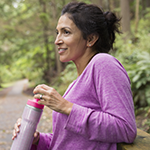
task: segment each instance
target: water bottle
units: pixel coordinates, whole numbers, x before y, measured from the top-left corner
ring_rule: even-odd
[[[11,147],[11,150],[30,150],[34,138],[34,134],[36,130],[38,124],[43,111],[44,105],[42,105],[38,104],[39,99],[35,99],[33,100],[28,100],[23,112],[22,117],[21,125],[20,127],[20,131],[17,136],[14,140]]]

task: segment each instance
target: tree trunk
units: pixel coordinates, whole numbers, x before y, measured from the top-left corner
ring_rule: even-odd
[[[56,46],[54,47],[55,51],[55,55],[56,65],[56,70],[58,76],[60,74],[62,70],[62,66],[60,61],[59,58],[58,50]],[[52,0],[51,2],[52,4],[52,8],[51,6],[52,12],[52,19],[54,23],[55,28],[57,24],[57,17],[58,19],[57,12],[56,4],[55,0]],[[53,35],[55,38],[55,33],[53,32],[54,33]]]
[[[114,0],[109,0],[109,5],[110,9],[109,7],[110,11],[114,11],[115,7],[114,4]]]
[[[135,18],[135,35],[137,33],[139,20],[139,0],[136,0],[136,5]]]
[[[141,2],[142,6],[142,17],[146,16],[145,15],[146,5],[145,1],[143,1]]]
[[[121,0],[121,4],[120,2],[121,8],[121,18],[122,16],[121,23],[123,33],[125,33],[125,39],[129,38],[131,36],[130,21],[130,13],[129,0]]]
[[[103,8],[103,0],[91,0],[92,3],[95,4],[101,8]]]
[[[103,0],[97,0],[99,1],[98,5],[101,7],[103,7]]]
[[[48,23],[45,21],[41,20],[43,25],[43,34],[44,42],[44,46],[46,50],[46,66],[43,72],[44,73],[43,78],[44,78],[46,82],[50,83],[50,77],[54,76],[53,75],[53,72],[51,66],[51,60],[50,53],[49,44],[48,37],[49,39],[48,33],[47,35],[49,29],[48,28]],[[46,4],[45,0],[39,0],[40,4],[42,8],[42,12],[45,14],[47,13],[46,8]]]
[[[109,0],[104,0],[105,8],[107,10],[109,10]]]
[[[146,0],[146,6],[149,7],[150,7],[150,0]]]

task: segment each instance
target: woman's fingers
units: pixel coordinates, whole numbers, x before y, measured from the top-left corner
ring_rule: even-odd
[[[34,97],[36,99],[41,99],[41,100],[44,99],[45,95],[42,94],[35,94]],[[42,99],[41,96],[42,95]]]
[[[12,139],[13,141],[17,135],[15,130],[13,130],[13,134]]]
[[[15,127],[16,133],[19,133],[20,131],[21,122],[21,118],[20,117],[17,121],[17,124],[16,122]]]
[[[37,130],[34,134],[34,138],[33,143],[34,145],[38,145],[39,140],[40,136],[40,134]]]
[[[52,98],[50,97],[56,94],[56,90],[54,89],[55,88],[49,87],[46,85],[39,85],[34,89],[33,93],[35,94],[34,97],[34,98],[44,100],[40,102],[42,102],[43,103],[44,102],[44,105],[46,103],[44,101],[47,101],[48,100]]]
[[[23,119],[19,118],[17,121],[18,126],[22,125],[21,124],[21,120]]]
[[[17,137],[17,133],[21,132],[20,131],[20,128],[19,130],[21,123],[21,118],[19,118],[15,124],[14,127],[12,139],[12,140],[16,139],[14,138]]]
[[[36,86],[34,90],[33,91],[34,94],[41,93],[42,94],[46,94],[46,91],[52,88],[44,84],[42,84],[37,86]]]
[[[19,130],[17,122],[14,126],[13,134],[12,139],[13,141],[17,135],[18,132],[19,134]]]
[[[39,103],[38,104],[46,105],[46,106],[55,111],[69,115],[70,112],[72,108],[73,105],[74,104],[66,100],[53,88],[43,84],[42,85],[38,85],[34,90],[33,93],[35,94],[34,97],[34,98],[39,99],[41,100],[37,102]]]

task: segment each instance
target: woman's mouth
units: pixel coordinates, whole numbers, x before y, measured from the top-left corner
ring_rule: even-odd
[[[60,48],[58,52],[59,54],[62,53],[68,49],[66,48]]]

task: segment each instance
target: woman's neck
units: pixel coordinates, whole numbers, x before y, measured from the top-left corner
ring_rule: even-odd
[[[78,76],[80,76],[88,64],[91,60],[96,54],[96,52],[94,52],[90,54],[81,59],[82,60],[74,61],[74,62],[76,66],[77,70]]]

